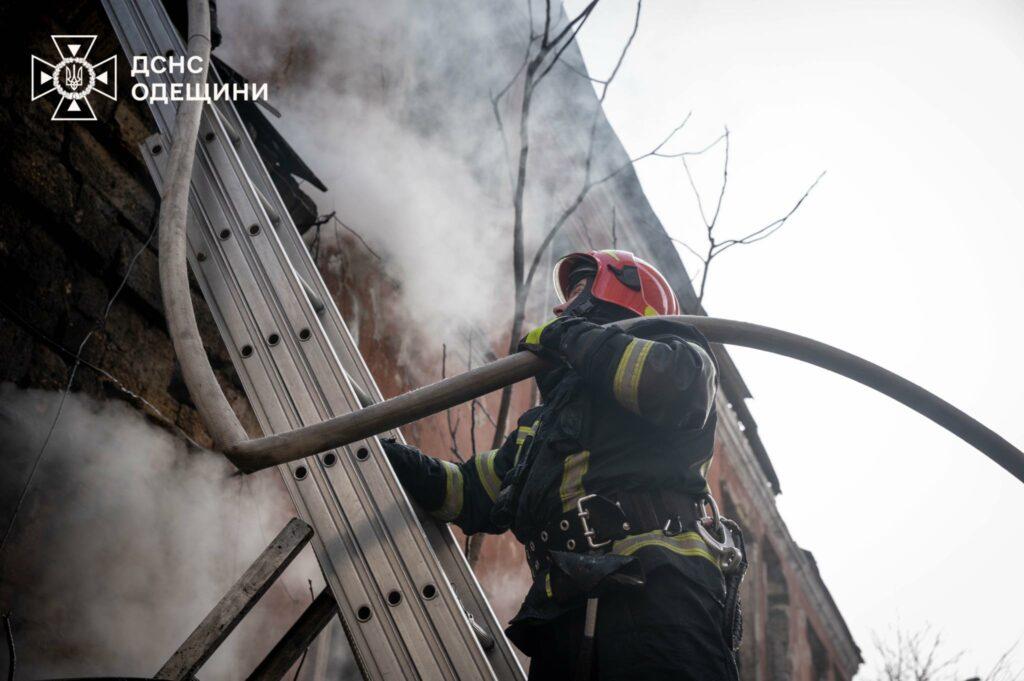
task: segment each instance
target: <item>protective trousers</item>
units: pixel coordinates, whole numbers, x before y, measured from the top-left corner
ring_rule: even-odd
[[[609,591],[600,597],[590,681],[739,681],[734,657],[723,636],[724,604],[704,588],[677,571],[666,567],[649,574],[644,587]],[[526,646],[531,657],[529,681],[569,681],[575,678],[583,636],[585,608],[578,608],[535,628]]]

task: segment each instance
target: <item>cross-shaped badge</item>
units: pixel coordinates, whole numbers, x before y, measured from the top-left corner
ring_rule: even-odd
[[[61,98],[50,120],[57,121],[95,121],[96,116],[88,99],[89,95],[95,93],[116,101],[117,93],[117,67],[116,54],[95,65],[87,60],[97,38],[95,35],[52,35],[52,39],[60,59],[57,64],[52,64],[36,56],[31,56],[31,79],[32,101],[54,92],[58,93]]]

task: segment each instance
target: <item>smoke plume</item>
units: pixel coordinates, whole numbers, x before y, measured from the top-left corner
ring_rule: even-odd
[[[322,213],[333,211],[384,256],[383,269],[401,284],[403,313],[433,339],[451,339],[453,330],[469,325],[486,332],[507,332],[513,302],[512,261],[512,185],[518,153],[518,103],[531,17],[525,3],[428,3],[394,0],[367,5],[350,0],[295,3],[282,0],[261,0],[241,10],[224,7],[219,16],[225,39],[217,54],[257,82],[269,82],[274,101],[286,114],[276,125],[330,189],[328,195],[315,195]],[[582,139],[597,101],[589,82],[561,66],[552,72],[534,98],[526,212],[527,258],[543,237],[554,213],[563,209],[582,181]],[[515,80],[498,106],[505,125],[504,135],[495,117],[493,98]],[[564,53],[563,60],[583,70],[576,47]],[[535,3],[532,20],[539,29],[545,3]],[[545,272],[534,289],[546,294]]]
[[[67,399],[2,557],[0,607],[13,613],[20,678],[114,675],[151,677],[287,522],[289,505],[276,471],[238,477],[224,458],[214,453],[189,451],[184,442],[152,424],[127,405],[71,394]],[[308,547],[201,671],[203,680],[238,678],[250,671],[311,600],[307,578],[318,591],[323,583]],[[4,528],[57,409],[61,394],[0,384],[0,455],[4,469],[0,490]]]

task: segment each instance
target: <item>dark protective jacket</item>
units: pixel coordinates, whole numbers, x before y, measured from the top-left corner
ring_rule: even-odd
[[[577,499],[589,494],[666,490],[697,496],[707,491],[706,473],[712,458],[716,419],[717,369],[707,340],[692,326],[653,317],[634,324],[628,332],[577,319],[565,324],[553,349],[564,363],[538,378],[543,403],[525,412],[499,449],[476,454],[462,465],[425,456],[414,448],[390,442],[384,445],[397,475],[411,496],[436,518],[454,523],[467,533],[511,531],[527,545],[548,524],[576,508]],[[608,572],[620,570],[627,561],[642,574],[664,567],[676,570],[715,601],[724,604],[725,585],[717,563],[695,531],[671,535],[655,530],[617,540],[597,558]],[[534,582],[509,630],[509,637],[531,655],[528,630],[583,604],[584,595],[552,577],[553,566],[535,570]]]

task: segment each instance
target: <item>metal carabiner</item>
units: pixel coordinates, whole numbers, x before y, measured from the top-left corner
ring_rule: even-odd
[[[695,524],[696,532],[707,545],[716,558],[723,573],[729,574],[741,568],[743,555],[734,539],[732,531],[729,526],[732,522],[726,519],[724,523],[715,499],[709,494],[705,494],[696,502],[698,509],[698,518]],[[707,516],[707,506],[711,506],[712,516]]]
[[[577,499],[577,515],[581,523],[584,538],[591,549],[596,549],[611,544],[612,540],[599,541],[595,541],[596,530],[590,526],[588,520],[590,516],[590,511],[586,508],[585,503],[599,496],[596,494],[590,494]]]

